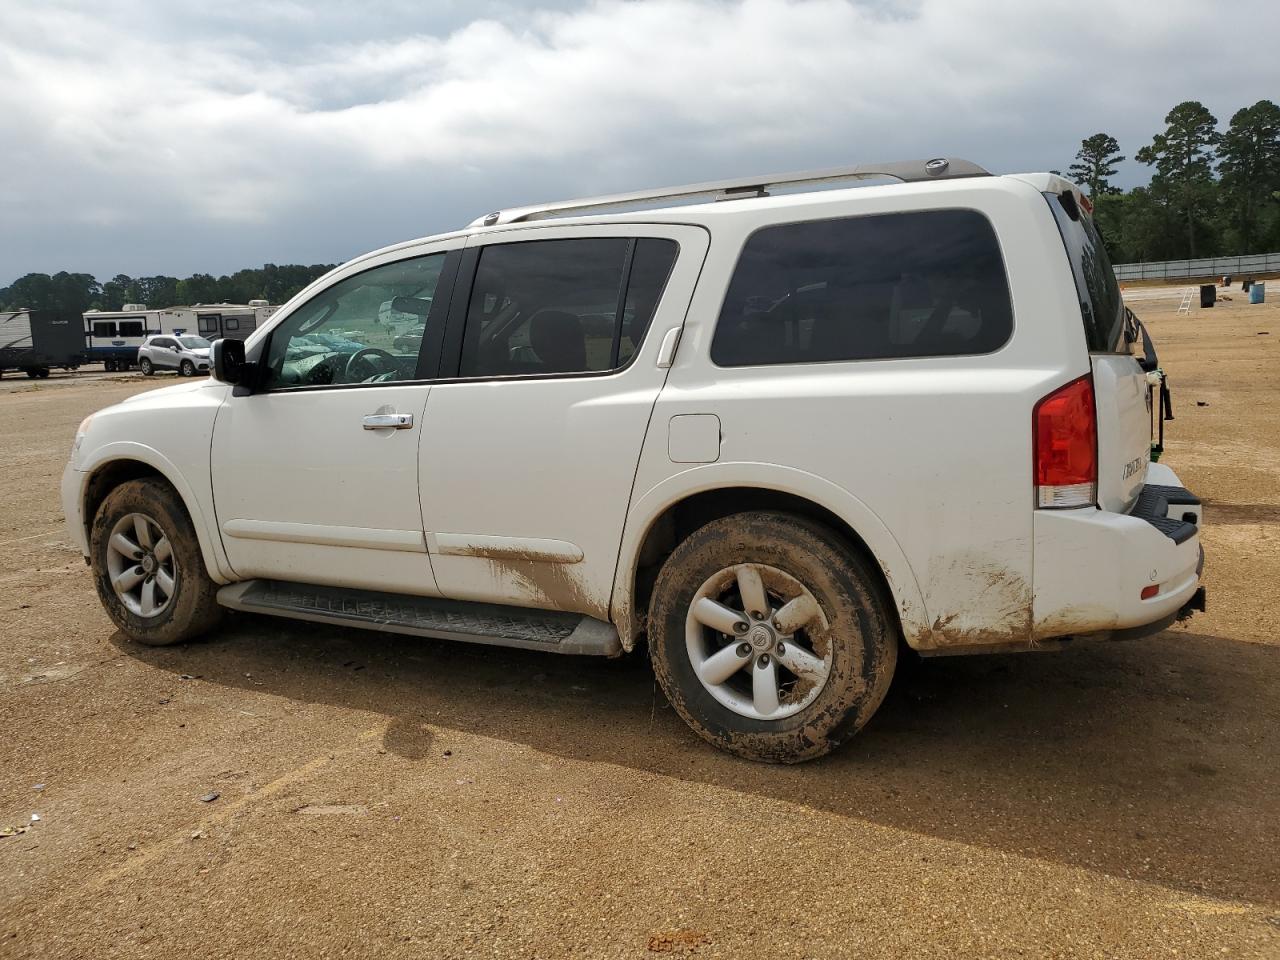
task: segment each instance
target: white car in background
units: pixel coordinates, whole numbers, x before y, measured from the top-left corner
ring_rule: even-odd
[[[902,645],[926,655],[1016,651],[1151,634],[1203,606],[1200,502],[1166,465],[1152,462],[1152,389],[1164,390],[1149,337],[1124,304],[1085,197],[1056,174],[994,176],[966,161],[940,159],[724,182],[499,211],[456,232],[401,244],[357,258],[307,287],[247,340],[215,342],[213,379],[144,393],[85,419],[61,485],[70,534],[91,565],[102,604],[121,630],[145,644],[176,644],[213,628],[225,608],[406,634],[575,654],[620,655],[645,641],[654,671],[673,707],[707,741],[751,759],[791,762],[825,754],[864,726],[885,697]],[[412,341],[381,320],[391,311],[423,320]],[[871,176],[899,183],[805,192],[796,189]],[[715,199],[719,202],[652,209],[660,200]]]
[[[211,342],[203,337],[191,335],[162,334],[147,337],[138,350],[138,365],[144,375],[150,376],[159,370],[175,370],[182,376],[194,376],[198,373],[209,373],[211,362],[210,358]]]

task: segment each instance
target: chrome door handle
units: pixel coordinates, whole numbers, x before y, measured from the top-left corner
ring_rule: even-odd
[[[369,414],[363,417],[363,429],[368,430],[393,429],[411,429],[413,425],[413,415],[404,413]]]
[[[682,329],[677,327],[667,331],[661,343],[656,363],[657,368],[669,369],[673,364]]]

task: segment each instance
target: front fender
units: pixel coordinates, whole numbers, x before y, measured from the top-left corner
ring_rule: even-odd
[[[673,505],[695,494],[731,487],[753,487],[786,493],[811,501],[843,519],[864,542],[883,571],[908,643],[914,647],[921,638],[928,638],[930,627],[920,586],[903,550],[880,518],[863,502],[840,486],[803,470],[775,464],[743,462],[717,463],[696,466],[665,479],[634,500],[628,512],[612,595],[611,617],[629,648],[631,639],[628,625],[634,621],[634,586],[639,550],[654,523]]]
[[[224,584],[232,582],[237,578],[225,554],[216,525],[211,492],[208,488],[197,489],[174,463],[153,447],[134,441],[114,441],[92,450],[76,464],[76,469],[81,472],[81,485],[79,502],[82,506],[81,513],[86,530],[93,520],[83,510],[91,477],[102,468],[112,462],[129,460],[142,463],[156,470],[175,488],[192,519],[209,575],[216,582]]]

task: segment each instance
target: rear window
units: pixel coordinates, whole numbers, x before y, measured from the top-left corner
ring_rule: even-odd
[[[1003,261],[992,225],[981,214],[970,210],[934,210],[787,224],[760,229],[746,241],[715,330],[710,356],[718,366],[731,366],[909,358],[981,354],[996,350],[1009,340],[1013,324],[1011,300]]]
[[[1104,242],[1091,216],[1079,210],[1072,195],[1065,201],[1063,195],[1047,193],[1046,197],[1061,233],[1074,276],[1089,352],[1120,353],[1128,351],[1124,337],[1124,304]]]
[[[141,320],[122,320],[119,324],[119,335],[122,337],[141,337],[145,335],[145,323]]]

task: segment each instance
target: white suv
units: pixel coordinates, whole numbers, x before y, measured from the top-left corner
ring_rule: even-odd
[[[158,370],[168,369],[177,371],[181,376],[194,376],[198,373],[209,373],[211,342],[201,336],[171,334],[149,336],[138,349],[138,365],[144,375],[151,376]]]
[[[794,761],[824,754],[866,724],[886,693],[902,643],[925,655],[1019,650],[1155,632],[1203,605],[1200,505],[1168,467],[1151,461],[1152,391],[1166,399],[1149,339],[1125,307],[1083,195],[1057,175],[992,176],[963,160],[937,160],[736,181],[503,211],[453,233],[397,245],[353,260],[305,289],[247,341],[214,344],[214,379],[141,394],[84,421],[61,490],[72,535],[92,566],[103,605],[120,629],[144,643],[172,644],[212,628],[225,608],[432,637],[580,654],[619,655],[643,639],[670,703],[709,742],[755,760]],[[864,177],[892,177],[896,183],[796,193],[796,188]],[[724,202],[624,211],[629,206],[709,195]]]

